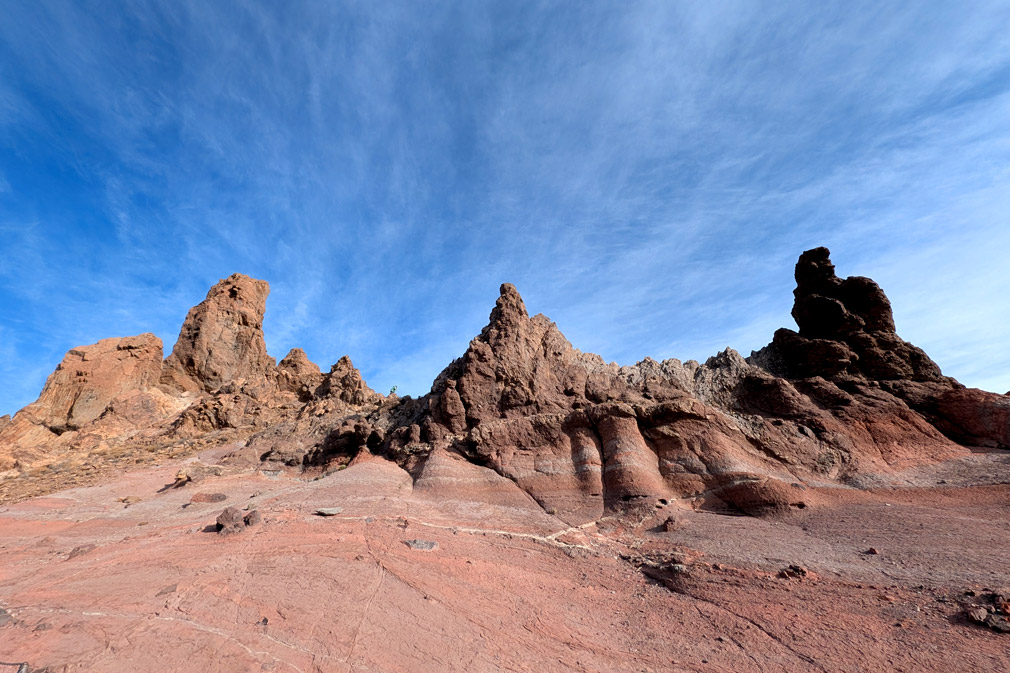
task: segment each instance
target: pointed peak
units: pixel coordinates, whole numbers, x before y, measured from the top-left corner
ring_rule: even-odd
[[[220,281],[209,290],[205,300],[190,310],[183,324],[172,353],[165,362],[162,382],[172,389],[213,391],[222,385],[240,378],[247,379],[262,378],[275,368],[275,362],[267,354],[262,332],[262,326],[269,289],[267,282],[236,273]]]
[[[331,373],[336,372],[342,372],[357,371],[348,355],[344,355],[336,363],[331,366]]]
[[[500,295],[502,297],[514,297],[521,301],[521,298],[515,286],[511,283],[502,283],[499,289]]]
[[[349,356],[344,355],[331,368],[318,393],[322,397],[336,397],[349,404],[360,405],[370,402],[380,401],[383,397],[372,390],[365,382],[359,370],[355,368]]]
[[[307,354],[300,348],[292,348],[289,352],[278,364],[278,369],[283,370],[289,370],[297,372],[303,372],[320,373],[320,368],[308,358]]]
[[[493,310],[490,315],[490,325],[514,322],[521,319],[528,319],[529,316],[523,300],[515,286],[510,283],[503,283],[500,287],[500,295]]]

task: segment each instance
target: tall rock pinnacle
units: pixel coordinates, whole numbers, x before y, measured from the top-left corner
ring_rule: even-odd
[[[878,380],[938,381],[942,379],[939,367],[920,349],[902,340],[896,333],[890,302],[878,285],[868,277],[837,278],[828,248],[820,247],[803,252],[796,265],[793,316],[800,331],[779,329],[769,350],[758,357],[771,364],[777,373],[796,378],[816,376]]]
[[[267,282],[236,273],[221,281],[211,288],[205,300],[189,311],[172,354],[165,360],[160,382],[168,388],[185,391],[214,391],[225,383],[241,379],[250,381],[265,378],[274,370],[276,363],[267,353],[263,336],[262,326],[269,286]]]

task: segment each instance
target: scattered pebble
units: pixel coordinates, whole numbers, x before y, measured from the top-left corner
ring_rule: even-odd
[[[806,577],[810,572],[803,566],[793,564],[783,569],[779,573],[779,577],[786,579]]]
[[[69,560],[87,553],[93,550],[96,546],[93,544],[84,545],[78,546],[72,549],[66,558]]]
[[[344,510],[340,507],[333,507],[331,508],[320,508],[315,510],[315,514],[321,516],[326,517],[335,516],[339,514]]]
[[[213,503],[222,502],[228,499],[228,495],[221,493],[195,493],[189,502],[194,503]]]
[[[417,539],[412,539],[410,540],[405,540],[404,544],[413,549],[419,550],[430,551],[436,549],[438,545],[437,542],[433,541]]]

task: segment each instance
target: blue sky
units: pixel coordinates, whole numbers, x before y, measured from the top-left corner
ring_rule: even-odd
[[[0,20],[0,414],[30,402],[67,349],[103,338],[153,331],[171,348],[186,312],[217,280],[237,271],[271,282],[265,327],[268,349],[277,359],[297,345],[324,368],[348,353],[375,390],[420,394],[485,324],[501,281],[515,282],[531,311],[551,316],[575,346],[627,365],[647,356],[703,359],[728,345],[746,354],[768,342],[777,326],[791,326],[792,266],[802,249],[827,244],[841,275],[867,275],[880,282],[894,304],[899,333],[931,354],[949,376],[1001,393],[1010,385],[1010,32],[1010,4],[929,2],[443,2],[56,2],[3,0]]]

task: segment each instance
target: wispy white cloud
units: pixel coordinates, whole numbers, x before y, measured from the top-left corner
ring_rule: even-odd
[[[971,12],[937,1],[906,8],[873,2],[823,8],[805,3],[626,3],[579,8],[539,3],[411,4],[381,8],[368,3],[211,3],[123,3],[112,12],[26,2],[7,2],[0,35],[0,170],[10,187],[0,191],[2,326],[23,363],[3,376],[16,376],[37,360],[53,366],[65,348],[113,334],[155,331],[170,348],[186,311],[218,279],[238,270],[272,282],[265,327],[271,353],[278,358],[297,345],[324,367],[348,352],[376,389],[418,394],[483,325],[502,281],[516,282],[532,311],[549,314],[577,346],[626,364],[646,356],[702,359],[718,348],[757,349],[789,318],[792,264],[802,248],[832,246],[840,273],[871,275],[889,291],[903,335],[924,347],[951,373],[971,384],[1010,389],[1010,360],[994,345],[1006,342],[1009,323],[996,298],[1007,290],[997,251],[1005,240],[1010,134],[1005,127],[1010,87],[1010,12],[1003,3],[976,3]],[[0,397],[0,409],[29,401],[21,390]]]

